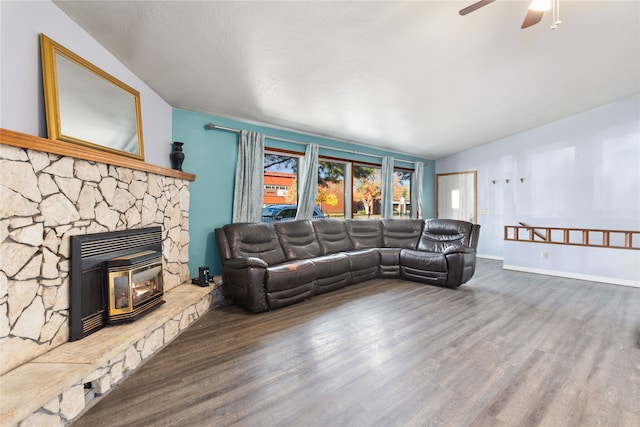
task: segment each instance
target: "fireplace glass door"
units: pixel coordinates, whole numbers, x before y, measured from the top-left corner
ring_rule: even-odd
[[[115,321],[130,320],[159,303],[163,295],[162,266],[161,255],[157,253],[150,253],[146,252],[133,255],[129,257],[111,260],[108,264],[108,297],[109,303],[108,318],[111,322]]]

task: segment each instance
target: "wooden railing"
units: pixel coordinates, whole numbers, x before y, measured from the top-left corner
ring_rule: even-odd
[[[581,246],[640,250],[640,231],[568,228],[529,226],[521,222],[516,226],[510,225],[504,226],[504,240],[508,241],[512,241]]]

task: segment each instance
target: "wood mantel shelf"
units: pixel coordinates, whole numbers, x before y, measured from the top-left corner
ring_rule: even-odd
[[[2,128],[0,128],[0,143],[7,145],[39,151],[90,161],[98,162],[110,165],[125,167],[136,170],[191,181],[195,181],[196,175],[150,164],[143,161],[67,142],[51,140],[22,133]]]

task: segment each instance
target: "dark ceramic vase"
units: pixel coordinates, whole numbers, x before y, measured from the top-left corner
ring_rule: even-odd
[[[182,150],[183,142],[173,142],[173,150],[170,155],[172,166],[174,170],[182,171],[182,166],[185,156]]]

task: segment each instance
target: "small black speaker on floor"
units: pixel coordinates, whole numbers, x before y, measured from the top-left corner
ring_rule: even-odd
[[[200,268],[199,266],[199,271],[198,278],[192,279],[192,283],[198,285],[202,287],[205,287],[209,285],[209,267],[207,266],[201,266]]]

